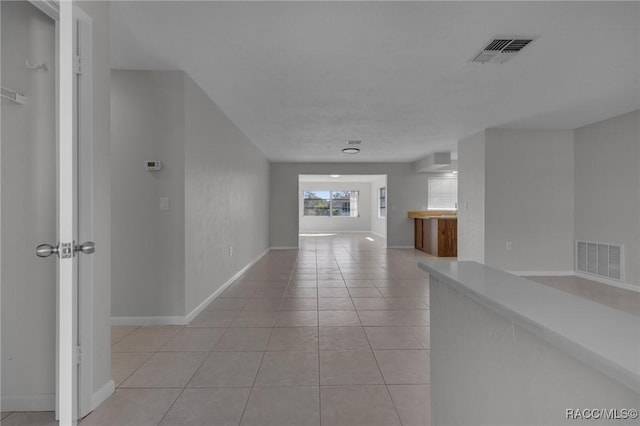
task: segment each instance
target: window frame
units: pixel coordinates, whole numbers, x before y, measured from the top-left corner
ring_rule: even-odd
[[[378,187],[378,217],[379,219],[383,219],[387,217],[387,195],[386,186],[382,187]],[[384,202],[384,207],[383,204],[383,200]]]
[[[360,203],[360,190],[313,190],[303,189],[302,194],[303,203],[302,208],[302,217],[317,217],[340,218],[360,218],[360,211],[359,207]],[[305,195],[308,193],[326,193],[329,192],[329,198],[328,215],[310,215],[306,214],[306,208],[304,203],[307,199]],[[349,193],[350,197],[349,204],[349,212],[355,211],[356,215],[340,215],[334,214],[334,208],[341,208],[343,212],[345,207],[334,207],[334,193]],[[352,207],[351,194],[356,193],[355,200],[355,209]]]
[[[454,212],[458,210],[458,195],[457,184],[458,180],[457,176],[429,176],[427,183],[427,211],[450,211]],[[445,180],[449,180],[454,181],[456,185],[454,207],[432,207],[432,195],[431,182],[436,180],[442,181]]]

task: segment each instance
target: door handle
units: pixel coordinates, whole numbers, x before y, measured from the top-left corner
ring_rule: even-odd
[[[49,244],[41,244],[37,246],[36,251],[36,255],[39,257],[45,258],[50,256],[53,254],[59,255],[59,245],[53,246]]]
[[[60,256],[60,243],[54,246],[50,244],[39,244],[36,249],[36,255],[39,257],[45,258],[50,256],[54,254]],[[95,243],[91,241],[86,242],[81,244],[74,244],[73,252],[75,257],[75,253],[79,252],[83,254],[93,254],[95,251]],[[62,246],[63,258],[67,258],[71,257],[71,244],[63,244]]]
[[[95,243],[91,241],[87,241],[87,242],[80,244],[76,244],[74,247],[74,252],[79,252],[83,254],[93,254],[95,251]]]

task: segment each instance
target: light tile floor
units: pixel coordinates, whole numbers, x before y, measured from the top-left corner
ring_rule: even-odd
[[[377,236],[363,234],[300,237],[300,250],[272,251],[259,261],[186,327],[112,327],[112,373],[117,389],[114,395],[82,421],[81,425],[275,425],[279,426],[296,425],[428,425],[430,416],[429,325],[428,276],[416,266],[417,262],[430,256],[420,251],[385,249]],[[536,281],[638,313],[638,301],[573,277],[531,277]],[[2,425],[54,425],[53,413],[2,413]]]
[[[279,426],[326,425],[429,425],[429,305],[428,276],[417,268],[417,262],[429,256],[419,251],[386,249],[379,237],[363,234],[301,237],[300,250],[272,251],[259,261],[186,327],[112,327],[112,363],[117,392],[94,412],[82,421],[82,425],[275,425]]]

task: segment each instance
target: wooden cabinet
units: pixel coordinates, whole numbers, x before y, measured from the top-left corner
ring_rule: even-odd
[[[423,223],[424,223],[423,219],[415,219],[414,234],[415,232],[415,248],[421,250],[423,249]]]
[[[453,217],[451,218],[434,217],[430,218],[414,218],[415,225],[414,230],[415,244],[415,248],[433,255],[441,257],[457,257],[457,218]]]

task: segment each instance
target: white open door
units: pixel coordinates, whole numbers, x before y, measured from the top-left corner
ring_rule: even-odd
[[[57,332],[58,337],[57,360],[58,384],[57,382],[58,418],[61,426],[76,424],[77,412],[77,329],[76,325],[77,311],[77,267],[76,260],[77,216],[77,178],[76,174],[77,156],[76,89],[74,63],[76,50],[75,35],[76,24],[73,15],[73,2],[69,0],[62,0],[60,4],[58,48],[59,58],[58,86],[59,88],[58,127],[58,230],[59,242]]]
[[[2,99],[2,137],[3,167],[2,198],[10,201],[10,209],[3,208],[3,223],[12,225],[3,229],[3,291],[3,322],[3,370],[12,372],[3,376],[2,408],[11,411],[55,411],[61,425],[74,424],[78,418],[92,409],[91,357],[92,256],[79,256],[93,252],[93,243],[77,244],[79,234],[83,241],[93,239],[91,176],[93,172],[91,117],[91,23],[89,17],[70,1],[32,0],[28,2],[2,2]],[[86,74],[82,75],[78,59],[86,54]],[[49,260],[36,259],[33,252],[35,245],[37,255]],[[79,356],[83,344],[85,348],[82,363]]]
[[[81,12],[73,7],[73,0],[60,0],[55,11],[57,23],[57,85],[58,89],[57,118],[57,228],[58,242],[57,246],[41,244],[36,251],[42,258],[56,253],[58,257],[56,311],[56,415],[60,425],[76,425],[78,417],[89,411],[87,400],[91,394],[91,380],[82,380],[81,387],[83,397],[78,399],[79,376],[89,377],[87,370],[91,364],[84,364],[81,370],[82,349],[78,324],[79,304],[79,255],[94,253],[95,247],[93,242],[78,243],[79,213],[78,183],[79,169],[78,140],[81,135],[86,136],[90,127],[85,124],[79,126],[78,104],[82,100],[86,103],[90,95],[79,96],[80,56],[78,38],[79,21],[74,15]],[[91,153],[83,155],[83,161],[92,162]],[[85,165],[83,174],[93,171]]]

